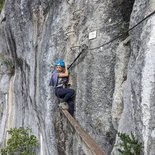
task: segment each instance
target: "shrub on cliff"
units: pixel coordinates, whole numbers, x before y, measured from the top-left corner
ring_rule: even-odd
[[[133,134],[132,132],[130,137],[129,135],[128,135],[124,133],[118,133],[118,137],[120,138],[121,142],[119,144],[120,148],[118,150],[120,153],[120,155],[140,155],[142,151],[143,145],[142,147],[142,143],[139,142],[138,139],[137,140]]]
[[[5,148],[1,149],[1,154],[4,155],[35,155],[35,150],[38,146],[38,141],[36,137],[37,136],[32,135],[31,130],[29,128],[25,129],[21,128],[15,128],[8,130],[8,132],[10,136],[10,137],[7,142],[7,146]]]
[[[7,68],[8,73],[9,73],[13,74],[14,72],[14,67],[10,58],[6,58],[4,54],[0,53],[0,63],[6,66]]]

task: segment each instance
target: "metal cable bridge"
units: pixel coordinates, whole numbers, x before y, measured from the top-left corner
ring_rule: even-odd
[[[79,124],[70,114],[67,110],[65,110],[61,109],[61,111],[69,123],[73,128],[74,129],[76,134],[78,134],[78,137],[79,135],[81,139],[84,143],[91,154],[88,155],[107,155],[104,150],[103,151],[100,147],[92,137],[83,129],[82,128]]]

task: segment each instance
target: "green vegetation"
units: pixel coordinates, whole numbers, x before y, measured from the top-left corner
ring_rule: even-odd
[[[0,0],[0,13],[3,7],[4,0]]]
[[[12,63],[11,59],[5,57],[4,54],[0,53],[0,62],[5,65],[6,65],[7,68],[9,72],[13,74],[14,72],[14,67]]]
[[[38,146],[38,141],[36,137],[37,136],[32,135],[32,133],[30,129],[29,128],[25,129],[21,128],[15,128],[8,130],[9,136],[10,134],[10,139],[8,139],[7,144],[7,146],[5,148],[1,149],[1,155],[36,155],[35,152],[35,150]]]
[[[133,134],[132,132],[130,137],[129,135],[128,135],[124,133],[118,133],[118,137],[120,138],[121,142],[119,143],[120,147],[118,150],[120,153],[120,155],[140,155],[141,152],[143,147],[141,142],[140,144]]]

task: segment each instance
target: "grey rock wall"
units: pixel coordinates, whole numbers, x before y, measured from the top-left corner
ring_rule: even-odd
[[[59,112],[58,107],[58,101],[54,94],[54,89],[49,87],[49,83],[51,72],[50,66],[54,63],[57,58],[61,58],[65,60],[67,64],[71,63],[81,50],[80,46],[86,44],[89,49],[99,46],[113,38],[127,29],[130,22],[130,28],[152,11],[155,5],[153,1],[136,0],[132,9],[133,1],[121,0],[116,1],[112,0],[105,1],[101,0],[86,1],[80,0],[69,0],[64,1],[60,0],[47,1],[43,0],[32,0],[34,1],[24,0],[18,1],[6,0],[0,19],[0,52],[5,55],[7,59],[11,60],[13,67],[12,75],[6,72],[8,66],[3,65],[2,69],[4,73],[0,75],[0,132],[0,148],[4,145],[7,136],[6,131],[11,127],[30,127],[39,140],[40,144],[37,154],[46,155],[69,154],[84,154],[79,145],[79,141],[72,130]],[[110,44],[93,50],[89,50],[84,52],[71,70],[70,82],[72,87],[76,90],[75,108],[76,106],[75,117],[79,123],[97,142],[109,155],[112,150],[117,155],[117,151],[113,144],[117,142],[116,131],[129,133],[132,131],[137,138],[144,144],[144,154],[153,155],[154,149],[154,64],[154,22],[154,16],[153,16],[129,33],[130,37],[126,36],[117,40]],[[89,40],[88,36],[91,31],[97,31],[97,38]]]
[[[139,139],[139,141],[143,143],[144,149],[142,154],[149,155],[153,155],[155,151],[154,138],[154,103],[155,105],[154,98],[154,74],[155,62],[154,64],[155,56],[154,48],[155,43],[154,36],[154,21],[155,16],[152,17],[145,21],[140,25],[132,31],[130,32],[131,40],[131,52],[129,61],[128,66],[127,80],[125,82],[122,87],[121,104],[123,103],[122,107],[117,106],[117,108],[121,109],[122,114],[120,115],[120,119],[118,127],[118,132],[124,132],[129,134],[133,132],[135,136]],[[154,11],[154,1],[142,1],[136,0],[133,8],[130,20],[130,27],[134,26],[138,21],[142,20],[145,16]],[[115,154],[120,154],[116,153],[114,150]]]

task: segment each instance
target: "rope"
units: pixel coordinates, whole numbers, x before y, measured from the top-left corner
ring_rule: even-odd
[[[155,11],[154,11],[148,15],[139,22],[132,27],[126,31],[122,33],[118,34],[119,35],[109,41],[99,46],[92,48],[88,49],[90,48],[84,48],[80,47],[82,48],[82,50],[73,61],[69,66],[68,69],[70,69],[74,63],[75,63],[82,53],[86,50],[92,50],[97,49],[106,45],[114,41],[123,36],[132,30],[139,25],[144,21],[150,17],[154,14],[155,14]],[[87,47],[86,46],[85,44],[83,45],[82,46],[83,46]]]

